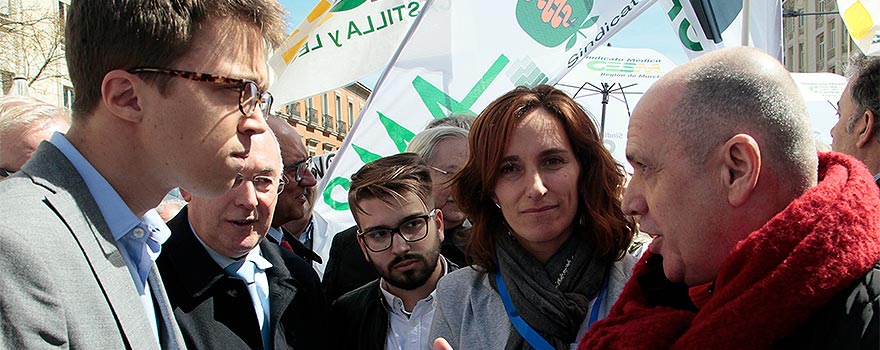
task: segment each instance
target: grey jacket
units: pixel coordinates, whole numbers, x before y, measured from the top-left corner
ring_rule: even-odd
[[[157,341],[124,260],[97,205],[79,174],[63,154],[49,142],[43,142],[23,169],[12,177],[0,182],[0,297],[0,349],[46,349],[55,347],[69,349],[158,349]],[[172,316],[164,326],[164,348],[173,349],[184,345]],[[161,288],[153,295],[159,303],[164,302],[171,310],[155,265],[149,280]]]
[[[430,339],[445,338],[454,349],[504,349],[512,327],[499,295],[489,284],[489,274],[480,272],[472,268],[462,268],[442,278],[438,284],[435,302],[435,310]],[[612,264],[609,278],[607,294],[599,307],[600,320],[605,317],[613,304],[618,298],[631,274],[637,259],[626,253],[624,258]],[[578,341],[587,330],[587,321],[585,318],[578,335]],[[587,312],[588,316],[594,305]],[[577,344],[572,344],[573,350]]]

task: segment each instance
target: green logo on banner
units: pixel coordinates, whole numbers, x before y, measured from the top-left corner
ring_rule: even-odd
[[[367,0],[341,0],[334,5],[330,10],[332,12],[340,12],[350,10],[356,8],[362,4]]]
[[[579,30],[589,28],[597,22],[599,16],[588,17],[593,6],[593,0],[518,0],[516,10],[516,17],[521,28],[531,37],[539,43],[547,47],[555,47],[567,40],[566,50],[572,48],[576,43]]]

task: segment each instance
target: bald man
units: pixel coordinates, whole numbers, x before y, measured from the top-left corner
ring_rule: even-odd
[[[856,159],[837,153],[816,153],[809,118],[797,88],[786,69],[773,58],[753,48],[724,49],[700,57],[672,71],[656,82],[639,102],[630,119],[626,155],[635,172],[624,195],[623,208],[628,215],[639,215],[641,230],[656,236],[608,317],[592,326],[578,349],[878,349],[880,277],[880,201],[872,176]]]
[[[273,117],[267,120],[270,129],[275,133],[280,146],[283,163],[283,175],[287,184],[287,189],[278,196],[278,201],[268,235],[269,240],[293,252],[304,259],[320,264],[323,260],[311,248],[314,226],[311,217],[311,206],[310,197],[317,182],[310,170],[311,160],[303,143],[302,138],[296,130],[284,119]],[[308,222],[301,231],[289,232],[281,226],[295,220]]]

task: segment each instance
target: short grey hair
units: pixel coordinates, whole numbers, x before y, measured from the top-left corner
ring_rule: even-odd
[[[769,56],[747,55],[737,53],[720,56],[713,60],[706,60],[684,76],[684,90],[670,124],[682,138],[684,151],[695,165],[704,163],[709,153],[735,135],[741,133],[750,135],[758,142],[763,157],[769,161],[763,163],[776,174],[790,173],[797,180],[792,183],[798,190],[805,190],[815,183],[818,161],[809,116],[797,85],[788,73]],[[767,63],[772,59],[773,67]]]
[[[443,118],[431,120],[425,128],[425,129],[429,129],[438,127],[443,126],[451,126],[458,127],[463,129],[470,130],[471,126],[475,120],[476,117],[472,115],[454,115]]]
[[[853,127],[859,116],[870,110],[877,116],[880,111],[880,57],[869,56],[858,53],[852,56],[846,70],[846,75],[849,81],[850,87],[850,96],[859,108],[856,114],[848,116],[840,116],[848,118],[845,127],[846,133],[852,133]],[[880,123],[875,123],[872,132],[873,135],[880,136]]]
[[[68,112],[63,109],[28,96],[4,96],[0,98],[0,135],[10,132],[19,132],[22,127],[27,127],[41,122],[45,122],[53,120],[60,120],[70,124],[70,116]]]
[[[446,139],[461,138],[467,141],[469,131],[458,127],[446,126],[440,126],[424,130],[416,135],[410,142],[405,151],[418,154],[424,160],[429,164],[437,157],[436,145]]]

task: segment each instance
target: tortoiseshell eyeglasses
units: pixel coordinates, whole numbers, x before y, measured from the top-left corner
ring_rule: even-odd
[[[251,80],[231,78],[212,74],[194,72],[171,69],[142,67],[138,67],[126,71],[131,74],[146,73],[163,74],[187,79],[195,81],[216,83],[229,85],[235,87],[240,93],[239,109],[244,116],[250,116],[254,111],[258,104],[264,116],[268,116],[273,102],[273,97],[268,91],[260,92],[257,83]]]

